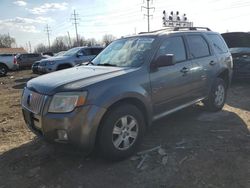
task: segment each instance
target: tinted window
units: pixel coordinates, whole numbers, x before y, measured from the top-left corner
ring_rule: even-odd
[[[0,56],[13,56],[13,54],[0,54]]]
[[[102,48],[92,48],[91,50],[91,54],[94,55],[98,55],[102,50]]]
[[[228,51],[226,46],[224,42],[220,36],[215,34],[209,34],[208,36],[212,43],[214,48],[217,53],[226,53]]]
[[[238,32],[234,32],[232,33],[226,33],[222,34],[222,36],[227,44],[227,45],[229,48],[242,47],[250,47],[250,33]]]
[[[199,35],[189,35],[188,37],[187,35],[187,40],[189,47],[191,55],[194,58],[198,58],[203,57],[211,55],[210,54],[209,48],[207,43],[203,37]]]
[[[87,56],[93,55],[91,53],[91,49],[87,48],[88,49],[83,49],[83,53]]]
[[[181,61],[186,60],[186,53],[185,48],[182,37],[171,37],[173,38],[169,38],[162,43],[164,44],[161,45],[157,55],[158,58],[161,55],[170,54],[174,54],[176,62],[180,62]]]

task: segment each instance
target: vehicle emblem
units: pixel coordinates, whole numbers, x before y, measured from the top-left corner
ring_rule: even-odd
[[[29,94],[27,98],[27,103],[29,107],[31,105],[32,95],[33,94]]]

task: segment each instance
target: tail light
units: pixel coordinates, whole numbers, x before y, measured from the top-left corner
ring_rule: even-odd
[[[17,64],[17,59],[15,55],[14,58],[13,63],[16,64]]]

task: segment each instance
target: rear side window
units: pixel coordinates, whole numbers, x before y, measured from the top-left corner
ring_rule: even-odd
[[[175,57],[176,62],[178,62],[186,60],[186,53],[185,48],[182,37],[172,37],[165,40],[160,47],[159,52],[158,50],[157,57],[159,57],[161,55],[169,54],[173,54]]]
[[[208,36],[211,41],[216,52],[222,54],[220,53],[224,53],[228,52],[228,50],[224,42],[220,36],[215,34],[208,34]]]
[[[209,47],[205,39],[200,35],[189,35],[188,37],[187,35],[187,40],[190,51],[192,58],[198,58],[205,57],[210,55],[210,52]]]

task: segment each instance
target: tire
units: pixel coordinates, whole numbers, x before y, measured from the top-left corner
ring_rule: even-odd
[[[100,155],[104,158],[113,161],[117,161],[122,160],[134,154],[140,144],[144,134],[145,130],[145,122],[142,114],[140,110],[133,105],[129,104],[123,104],[114,108],[106,114],[102,123],[100,129],[98,133],[98,146],[97,148]]]
[[[207,99],[203,101],[204,105],[208,111],[215,112],[220,111],[223,107],[225,103],[227,92],[227,90],[226,85],[224,80],[220,78],[217,78],[214,83],[212,87],[208,97]]]
[[[61,70],[69,68],[71,68],[71,66],[69,65],[59,65],[57,69],[57,70]]]
[[[4,65],[0,64],[0,77],[3,76],[5,76],[7,74],[8,70],[8,68]]]

